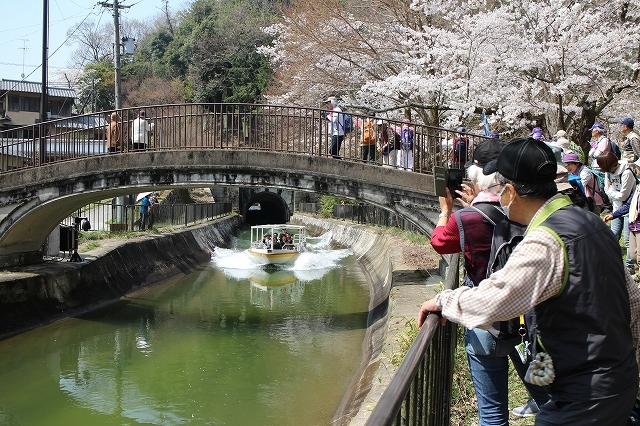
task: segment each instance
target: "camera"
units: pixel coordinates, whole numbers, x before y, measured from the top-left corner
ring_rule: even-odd
[[[456,168],[447,169],[444,167],[434,166],[433,169],[435,188],[435,192],[437,196],[446,197],[446,188],[448,188],[451,194],[454,199],[458,197],[457,191],[461,191],[463,187],[461,187],[465,173],[465,170]]]

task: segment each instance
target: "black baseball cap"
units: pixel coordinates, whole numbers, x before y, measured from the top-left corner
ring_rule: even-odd
[[[481,143],[475,148],[472,159],[466,163],[464,167],[469,168],[472,164],[482,168],[491,161],[497,159],[501,151],[506,144],[506,143],[497,139],[488,139]]]
[[[516,138],[504,146],[497,159],[486,164],[483,170],[484,174],[488,175],[497,171],[507,179],[516,183],[528,183],[532,184],[553,182],[556,179],[557,167],[556,157],[550,147],[542,141],[531,138]]]

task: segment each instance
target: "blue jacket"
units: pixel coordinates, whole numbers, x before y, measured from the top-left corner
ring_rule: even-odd
[[[142,199],[140,209],[140,214],[146,214],[148,213],[149,205],[151,204],[148,196],[146,196]]]

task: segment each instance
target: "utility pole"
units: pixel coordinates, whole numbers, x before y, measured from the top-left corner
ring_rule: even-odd
[[[105,7],[113,9],[114,25],[114,60],[115,82],[115,109],[122,109],[121,88],[121,75],[120,52],[121,45],[119,31],[119,13],[120,9],[127,9],[132,6],[127,6],[119,5],[118,0],[113,0],[113,3],[101,2],[97,3]]]
[[[43,0],[43,35],[42,58],[42,91],[40,101],[40,111],[39,158],[40,164],[44,164],[46,157],[45,153],[46,145],[46,132],[47,110],[46,112],[48,101],[47,97],[48,71],[48,55],[49,7],[49,0]]]
[[[114,60],[115,82],[115,110],[122,110],[121,87],[121,76],[120,51],[121,45],[119,31],[119,13],[120,9],[127,9],[132,6],[127,6],[119,5],[118,0],[114,0],[111,4],[103,1],[98,3],[104,7],[113,8],[114,26]],[[116,198],[120,206],[116,212],[116,219],[119,223],[123,223],[125,215],[124,208],[127,197],[121,196]]]

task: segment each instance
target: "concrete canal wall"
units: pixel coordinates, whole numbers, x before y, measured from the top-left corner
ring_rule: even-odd
[[[337,246],[349,247],[357,258],[368,278],[371,296],[366,336],[363,342],[361,364],[350,384],[350,389],[346,392],[334,417],[333,425],[348,425],[361,424],[368,415],[362,412],[367,410],[363,403],[366,398],[368,402],[378,397],[369,395],[377,376],[382,359],[382,351],[387,341],[389,314],[389,301],[392,285],[404,282],[425,281],[424,277],[415,271],[410,270],[403,264],[400,250],[395,247],[394,243],[382,229],[338,220],[326,220],[304,215],[293,215],[290,223],[305,225],[309,233],[313,235],[331,232],[331,242]]]
[[[203,264],[209,262],[212,248],[216,246],[225,247],[240,225],[243,217],[237,215],[214,222],[169,234],[155,235],[151,234],[130,240],[103,240],[99,247],[86,254],[82,253],[83,262],[49,261],[39,264],[2,271],[0,277],[0,339],[52,322],[57,319],[78,314],[119,298],[132,291],[172,278],[188,274]]]

